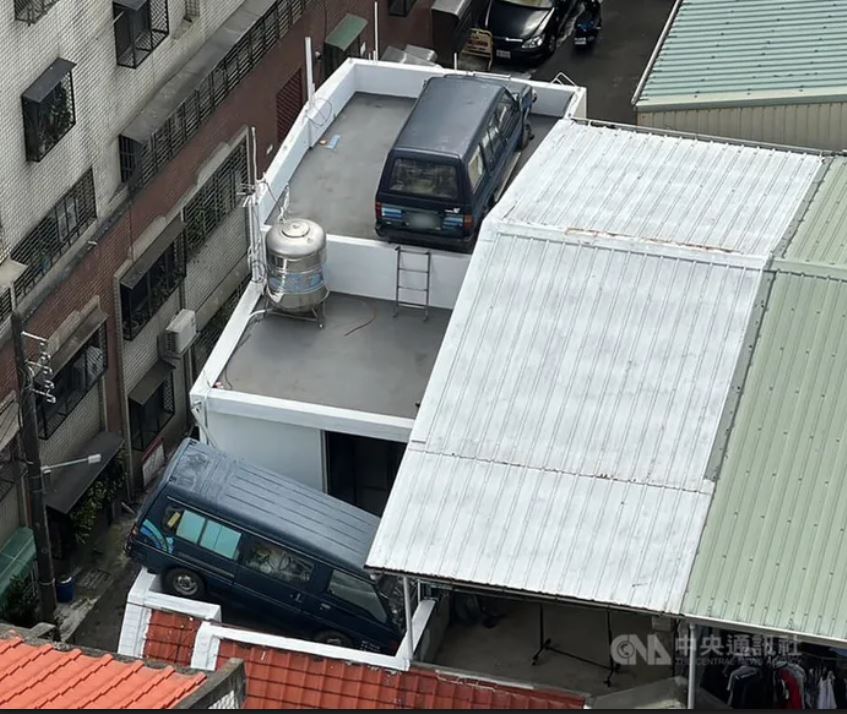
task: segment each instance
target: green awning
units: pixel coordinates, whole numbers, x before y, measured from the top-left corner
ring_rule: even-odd
[[[24,527],[19,527],[0,549],[0,600],[4,596],[7,589],[15,578],[26,573],[34,560],[36,552],[33,533],[31,529]]]
[[[345,52],[361,34],[367,26],[367,21],[361,17],[351,14],[347,14],[343,20],[337,25],[326,39],[325,44],[335,47]]]

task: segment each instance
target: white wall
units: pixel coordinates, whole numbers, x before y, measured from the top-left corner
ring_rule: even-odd
[[[840,151],[847,149],[847,102],[776,104],[752,106],[731,106],[658,110],[653,111],[642,109],[637,112],[637,122],[639,126],[762,142]]]
[[[326,282],[331,291],[391,301],[395,300],[396,268],[397,253],[395,245],[380,241],[348,237],[329,236],[327,247]],[[432,261],[430,273],[430,305],[451,310],[454,306],[470,260],[470,255],[431,250]],[[404,251],[404,266],[408,268],[425,268],[425,257],[406,254],[421,250],[408,246]],[[425,280],[422,275],[411,274],[403,276],[403,283],[416,287],[423,287]],[[415,276],[424,281],[417,285],[414,280]]]
[[[322,436],[321,429],[298,426],[243,416],[217,413],[208,413],[206,431],[210,436],[211,445],[230,455],[242,458],[270,470],[290,477],[319,490],[325,490]],[[200,435],[206,440],[203,430]]]

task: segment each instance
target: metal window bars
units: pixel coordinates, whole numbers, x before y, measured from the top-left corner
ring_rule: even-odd
[[[113,3],[114,29],[117,64],[124,67],[133,68],[139,67],[169,34],[169,25],[167,0],[149,0],[139,5],[127,0],[118,0]]]
[[[131,194],[141,190],[193,138],[217,108],[239,84],[244,77],[256,67],[275,43],[286,34],[314,0],[277,0],[270,8],[245,34],[192,93],[144,144],[123,136],[119,137],[120,164],[122,180],[127,183]]]
[[[185,226],[186,246],[187,254],[190,259],[205,243],[206,239],[224,220],[238,204],[238,198],[248,180],[247,159],[247,146],[245,140],[233,150],[224,162],[213,174],[186,205],[183,211],[183,221]]]
[[[22,106],[26,157],[28,161],[40,162],[70,130],[75,124],[75,106],[71,63],[59,59],[31,88],[35,87],[38,81],[54,81],[47,76],[61,61],[68,70],[51,88],[43,93],[36,89],[37,99],[25,93],[22,97]]]
[[[51,209],[32,231],[13,247],[10,254],[12,259],[28,266],[14,282],[15,295],[17,302],[30,292],[64,253],[76,242],[96,219],[96,202],[93,173],[90,168]],[[11,314],[12,303],[10,290],[0,296],[0,322]]]
[[[58,0],[14,0],[15,18],[30,25],[35,24],[39,20],[55,5]]]

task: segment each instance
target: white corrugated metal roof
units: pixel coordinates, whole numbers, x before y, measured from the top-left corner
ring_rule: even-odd
[[[707,475],[734,382],[768,253],[785,234],[821,162],[813,155],[642,133],[630,130],[562,123],[549,135],[484,225],[368,561],[369,567],[427,578],[678,614],[714,485]]]
[[[718,141],[697,141],[687,137],[634,131],[627,127],[601,127],[572,122],[559,122],[524,168],[493,214],[511,223],[544,226],[562,230],[581,229],[632,238],[705,247],[763,256],[774,248],[823,160],[821,155]]]
[[[641,243],[623,250],[567,238],[544,240],[500,233],[495,242],[480,242],[435,367],[422,408],[368,561],[373,567],[424,576],[670,612],[677,612],[713,488],[704,475],[760,278],[760,263],[736,261],[721,253],[705,254],[698,260],[663,254],[664,248]]]

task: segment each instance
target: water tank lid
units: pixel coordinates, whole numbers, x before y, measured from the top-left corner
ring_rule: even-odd
[[[326,237],[325,233],[319,225],[307,219],[290,219],[273,225],[267,236],[267,248],[268,252],[277,256],[294,259],[307,257],[320,251],[325,247]]]

